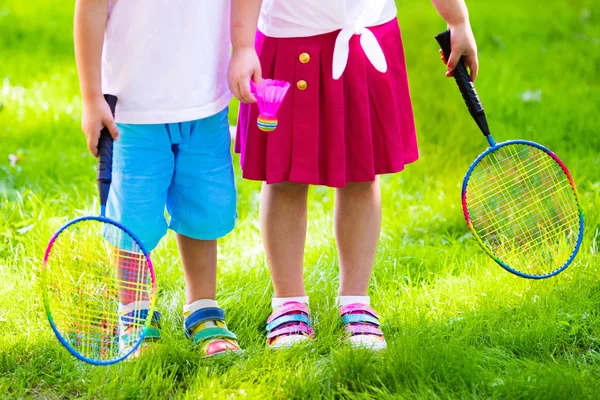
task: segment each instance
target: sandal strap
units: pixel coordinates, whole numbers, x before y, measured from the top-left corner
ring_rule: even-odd
[[[134,332],[124,333],[120,335],[119,340],[126,344],[127,346],[136,343],[139,339],[139,332]],[[157,340],[161,338],[160,331],[157,327],[151,327],[146,330],[144,340],[148,340],[150,341]]]
[[[135,334],[124,334],[120,335],[119,340],[125,344],[127,346],[129,346],[135,343],[139,340],[139,334],[137,333]]]
[[[342,307],[340,310],[340,315],[345,316],[343,315],[355,313],[360,313],[360,312],[369,314],[374,317],[378,319],[380,318],[379,314],[372,309],[371,307],[366,304],[358,303],[353,303]]]
[[[383,333],[380,328],[367,324],[348,324],[344,327],[346,331],[353,335],[362,334],[367,334],[374,335],[383,336]]]
[[[374,325],[379,326],[381,325],[380,321],[376,318],[370,315],[366,314],[347,314],[342,317],[342,320],[344,324],[360,323],[369,323]]]
[[[266,326],[266,330],[269,332],[273,331],[275,328],[279,327],[284,324],[296,322],[294,323],[304,323],[308,326],[312,325],[311,324],[311,320],[307,315],[303,314],[292,314],[288,315],[285,315],[277,318],[272,321]]]
[[[145,337],[145,340],[149,340],[160,339],[160,331],[158,328],[154,327],[151,327],[147,329]]]
[[[195,344],[197,344],[208,339],[219,338],[227,338],[237,340],[237,336],[232,332],[225,328],[217,327],[212,327],[203,329],[194,334],[193,340]]]
[[[267,339],[272,339],[279,336],[295,334],[301,334],[309,336],[313,336],[313,332],[311,327],[303,323],[296,324],[290,325],[272,331],[267,334]]]
[[[283,305],[275,310],[268,318],[267,323],[270,323],[274,320],[286,314],[295,313],[303,313],[308,316],[310,315],[309,308],[304,303],[296,302],[288,302]]]
[[[137,310],[134,310],[120,316],[122,323],[126,325],[136,324],[139,325],[141,321],[145,321],[147,319],[149,311],[148,309],[141,309]],[[151,324],[159,324],[162,316],[160,312],[154,311],[152,315],[152,319]]]
[[[192,334],[194,329],[200,324],[207,321],[225,321],[225,313],[221,308],[217,307],[208,307],[199,309],[193,312],[185,318],[184,323],[184,329],[187,337],[190,337]]]

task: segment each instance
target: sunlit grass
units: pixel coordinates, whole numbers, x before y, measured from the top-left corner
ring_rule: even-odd
[[[332,219],[333,191],[322,188],[312,188],[305,275],[319,340],[312,346],[282,353],[265,350],[264,329],[272,290],[261,247],[257,221],[259,184],[238,179],[240,217],[236,230],[220,243],[219,302],[226,309],[229,327],[237,333],[245,350],[242,356],[217,360],[201,360],[184,337],[180,326],[184,283],[173,238],[169,236],[154,254],[160,292],[159,309],[165,314],[163,346],[148,359],[97,369],[76,361],[55,340],[43,313],[39,284],[40,261],[51,232],[72,217],[98,212],[94,178],[94,160],[88,155],[79,129],[80,105],[71,45],[72,2],[6,0],[0,8],[0,397],[189,398],[394,398],[595,398],[600,391],[600,153],[600,87],[597,76],[600,66],[600,13],[592,0],[536,2],[532,0],[495,3],[478,0],[469,2],[480,51],[481,75],[477,83],[496,141],[520,138],[541,142],[565,160],[577,182],[586,218],[586,234],[578,260],[557,278],[536,282],[510,276],[484,254],[468,232],[460,205],[460,182],[471,161],[485,148],[485,141],[472,123],[452,82],[444,79],[433,36],[445,27],[427,2],[402,2],[399,14],[405,42],[422,157],[404,172],[383,179],[384,217],[382,238],[370,291],[374,305],[382,315],[390,350],[380,355],[350,351],[340,346],[341,331],[335,307],[337,264]]]

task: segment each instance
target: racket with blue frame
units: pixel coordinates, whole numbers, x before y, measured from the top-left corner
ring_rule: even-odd
[[[475,239],[487,254],[508,271],[524,278],[538,279],[551,277],[561,272],[571,264],[580,248],[584,229],[584,219],[574,180],[564,163],[551,151],[540,144],[523,140],[514,140],[498,143],[492,138],[484,110],[464,63],[461,59],[452,73],[470,113],[490,145],[471,165],[464,179],[462,189],[462,203],[465,219]],[[451,31],[446,31],[435,37],[447,61],[451,56]]]
[[[41,277],[44,304],[51,327],[61,344],[78,359],[96,365],[112,364],[127,358],[139,348],[151,323],[156,296],[156,283],[153,266],[149,254],[134,233],[121,224],[105,217],[105,209],[112,179],[112,161],[113,139],[105,127],[99,139],[98,182],[101,209],[100,216],[87,216],[75,219],[62,226],[52,237],[45,253]],[[116,96],[104,95],[114,115],[117,100]]]

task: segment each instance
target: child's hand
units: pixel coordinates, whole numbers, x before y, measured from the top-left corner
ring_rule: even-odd
[[[92,100],[84,100],[83,104],[82,121],[82,129],[87,139],[87,147],[94,157],[98,157],[98,144],[101,131],[106,126],[114,140],[117,140],[119,135],[118,129],[113,117],[109,106],[102,96]]]
[[[228,78],[229,88],[236,98],[245,103],[255,103],[256,99],[251,92],[250,83],[251,78],[256,83],[262,82],[262,71],[259,59],[253,47],[246,47],[244,48],[234,49],[228,71]]]
[[[478,66],[477,47],[473,33],[469,24],[468,23],[454,26],[450,26],[451,34],[451,53],[448,61],[446,60],[441,49],[440,52],[442,60],[447,66],[446,76],[450,77],[462,56],[464,63],[470,72],[470,76],[473,83],[476,79],[478,74]]]

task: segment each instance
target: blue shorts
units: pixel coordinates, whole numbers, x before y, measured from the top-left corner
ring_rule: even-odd
[[[230,146],[230,136],[228,120],[228,108],[217,114],[201,120],[178,123],[144,125],[138,124],[118,124],[120,138],[114,144],[113,169],[112,182],[106,210],[107,217],[121,223],[131,230],[143,243],[148,251],[154,249],[169,228],[178,233],[198,240],[212,240],[224,236],[234,228],[236,217],[236,193]],[[165,205],[170,217],[170,223],[165,218]]]

